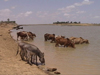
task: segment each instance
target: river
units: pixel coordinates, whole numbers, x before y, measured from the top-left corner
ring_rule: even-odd
[[[11,34],[14,39],[16,39],[16,32],[21,31],[30,31],[36,34],[36,39],[35,37],[34,41],[28,41],[31,43],[35,45],[43,52],[44,52],[45,56],[46,65],[44,66],[49,67],[56,67],[59,72],[61,72],[61,75],[82,75],[80,74],[85,75],[98,75],[96,74],[100,75],[100,26],[60,26],[54,25],[56,26],[50,25],[35,25],[31,26],[23,26],[23,29],[17,30],[12,30],[13,32]],[[90,43],[91,44],[85,44],[75,45],[76,48],[75,49],[68,47],[70,48],[64,47],[66,48],[62,47],[55,47],[55,43],[50,43],[50,41],[45,42],[44,39],[44,34],[47,33],[53,34],[53,33],[57,35],[62,35],[66,37],[67,38],[74,36],[75,37],[83,37],[84,39],[88,39]]]

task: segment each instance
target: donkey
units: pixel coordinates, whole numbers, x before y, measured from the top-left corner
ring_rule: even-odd
[[[34,45],[28,43],[22,42],[18,42],[19,47],[21,48],[20,55],[22,60],[26,60],[23,58],[26,58],[27,62],[31,65],[32,65],[32,61],[33,57],[34,56],[36,60],[36,65],[38,65],[37,62],[37,55],[39,57],[39,61],[43,64],[45,64],[44,53],[42,53],[39,49],[39,48]],[[20,51],[17,51],[17,55],[18,53]],[[19,49],[18,48],[18,50],[19,50]]]

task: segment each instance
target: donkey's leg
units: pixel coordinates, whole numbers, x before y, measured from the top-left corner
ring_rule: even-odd
[[[38,67],[37,58],[37,54],[36,57],[36,64]]]
[[[36,57],[35,59],[36,55],[33,54],[31,57],[31,61],[34,65],[35,63]]]
[[[27,50],[27,64],[28,62],[31,66],[32,65],[31,60],[31,56],[30,51]]]
[[[22,49],[20,52],[21,59],[25,61],[24,57],[25,55],[24,51]]]

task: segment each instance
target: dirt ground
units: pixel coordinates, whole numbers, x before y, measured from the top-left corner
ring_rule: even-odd
[[[14,24],[9,24],[3,23],[5,24],[0,24],[0,75],[49,75],[47,74],[41,70],[37,68],[39,67],[35,66],[37,65],[33,65],[31,66],[24,61],[23,62],[18,54],[16,57],[16,53],[18,46],[16,42],[16,41],[13,40],[10,34],[10,31],[8,31],[12,29],[13,26],[14,28]]]

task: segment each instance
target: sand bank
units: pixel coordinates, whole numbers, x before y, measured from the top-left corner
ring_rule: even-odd
[[[7,24],[3,23],[5,24],[0,24],[0,75],[48,75],[46,73],[39,69],[38,68],[36,65],[33,65],[31,66],[24,61],[23,62],[18,54],[16,57],[16,53],[18,46],[16,42],[16,41],[13,40],[10,34],[10,30],[16,25],[12,24]]]

